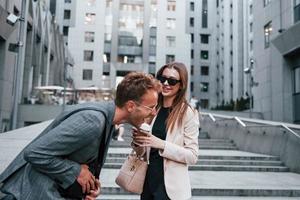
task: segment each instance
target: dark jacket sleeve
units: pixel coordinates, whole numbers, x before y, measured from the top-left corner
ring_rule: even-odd
[[[27,147],[24,152],[24,159],[31,164],[37,170],[47,175],[51,178],[57,181],[58,184],[65,188],[71,185],[76,179],[80,172],[80,164],[70,160],[66,159],[67,156],[85,146],[88,145],[97,138],[101,137],[105,126],[105,118],[102,113],[96,111],[86,110],[74,114],[63,121],[56,127]]]

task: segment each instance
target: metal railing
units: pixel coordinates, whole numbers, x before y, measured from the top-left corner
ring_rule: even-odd
[[[203,115],[208,115],[209,118],[215,123],[221,121],[234,120],[238,122],[243,128],[249,128],[272,127],[277,127],[285,129],[287,132],[295,136],[299,139],[300,139],[300,135],[294,131],[289,127],[285,124],[283,123],[271,122],[274,124],[268,124],[267,122],[263,122],[262,120],[254,120],[249,120],[250,122],[258,123],[262,123],[262,125],[247,125],[247,124],[243,122],[248,120],[244,120],[243,120],[238,117],[230,117],[218,114],[217,116],[213,114],[209,113],[200,113]],[[217,120],[215,117],[219,117],[223,119],[221,119]],[[300,127],[299,128],[300,130]]]

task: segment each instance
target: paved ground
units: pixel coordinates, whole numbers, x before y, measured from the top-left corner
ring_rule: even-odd
[[[230,188],[239,189],[277,189],[281,190],[290,189],[300,190],[300,174],[282,172],[284,173],[276,172],[253,172],[209,171],[189,171],[193,188],[210,189],[232,189]],[[43,123],[9,132],[0,134],[0,174],[17,154],[51,122],[49,121]],[[230,156],[252,156],[259,157],[268,155],[257,154],[235,150],[200,150],[200,156],[207,155]],[[103,169],[100,178],[103,187],[118,187],[114,182],[116,176],[118,172],[118,169]],[[246,200],[262,199],[259,197],[209,197],[201,196],[193,198],[195,200],[200,200],[204,199],[211,200],[227,200],[232,199],[237,200],[241,199]],[[110,154],[125,154],[130,152],[130,148],[112,148],[108,150]],[[263,200],[292,199],[300,199],[299,197],[292,198],[278,197],[264,197]],[[138,199],[138,196],[134,195],[134,196],[129,195],[127,199]],[[120,194],[119,196],[110,196],[110,198],[115,199],[120,198]],[[126,194],[121,197],[126,200]],[[98,199],[105,199],[104,197]],[[285,179],[282,179],[283,175]]]

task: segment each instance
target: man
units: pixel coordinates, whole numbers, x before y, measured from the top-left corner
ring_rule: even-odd
[[[69,187],[75,183],[80,185],[83,193],[87,193],[86,199],[93,199],[100,194],[100,182],[94,176],[89,169],[87,164],[97,159],[99,151],[103,159],[100,166],[102,167],[115,124],[125,123],[129,123],[136,127],[140,126],[146,118],[151,117],[156,114],[155,108],[157,104],[158,94],[160,87],[159,83],[152,76],[134,72],[127,75],[117,87],[115,102],[106,102],[85,104],[81,104],[76,106],[70,110],[63,113],[58,117],[35,139],[27,146],[22,151],[0,176],[0,185],[3,183],[0,189],[5,195],[4,199],[19,199],[34,200],[41,199],[45,200],[50,199],[64,199],[64,193]]]

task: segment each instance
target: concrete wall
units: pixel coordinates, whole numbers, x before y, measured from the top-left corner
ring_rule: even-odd
[[[250,120],[246,121],[245,118],[243,121],[248,127],[243,127],[235,120],[223,120],[226,118],[216,118],[217,122],[213,122],[207,115],[203,115],[201,122],[202,131],[208,132],[209,136],[212,138],[220,138],[233,140],[234,142],[241,151],[249,151],[249,152],[266,154],[275,156],[279,156],[282,162],[293,172],[300,173],[300,159],[299,155],[300,149],[300,137],[297,137],[291,133],[287,130],[280,127],[273,126],[280,123],[271,122],[260,120]],[[292,125],[291,124],[287,126],[289,126],[299,133],[300,133],[300,126]],[[251,126],[256,126],[254,127],[249,127]]]

